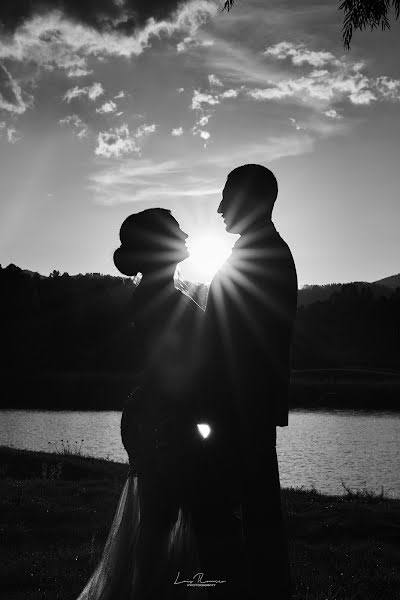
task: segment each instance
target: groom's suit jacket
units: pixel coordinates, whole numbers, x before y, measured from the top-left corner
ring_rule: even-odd
[[[230,257],[214,278],[210,287],[205,316],[205,355],[207,363],[203,385],[204,408],[215,434],[221,436],[230,447],[240,442],[243,450],[253,451],[258,447],[262,450],[267,432],[288,424],[288,390],[290,370],[290,352],[297,301],[297,279],[295,265],[289,248],[277,232],[273,224],[269,221],[250,230],[237,241]]]

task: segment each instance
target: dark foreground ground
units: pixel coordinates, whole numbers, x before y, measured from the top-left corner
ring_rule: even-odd
[[[0,447],[0,577],[2,596],[5,600],[76,600],[100,556],[127,471],[127,465],[77,456],[37,453]],[[295,587],[294,600],[400,600],[400,501],[364,493],[348,493],[341,497],[324,496],[314,491],[284,489],[283,496],[289,537],[291,565]]]

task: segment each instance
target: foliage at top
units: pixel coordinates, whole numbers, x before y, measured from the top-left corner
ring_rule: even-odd
[[[369,28],[371,31],[380,27],[383,31],[390,28],[390,13],[393,8],[396,21],[399,17],[400,13],[400,0],[344,0],[339,6],[339,10],[344,10],[344,18],[342,31],[343,35],[343,41],[345,49],[349,50],[354,30],[363,30]],[[225,0],[223,9],[228,11],[233,7],[235,0]]]

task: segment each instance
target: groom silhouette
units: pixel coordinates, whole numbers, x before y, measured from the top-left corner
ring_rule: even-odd
[[[287,599],[290,595],[288,556],[281,511],[280,485],[276,452],[276,426],[288,425],[288,390],[290,366],[290,351],[297,300],[297,278],[293,258],[287,245],[277,232],[271,219],[278,189],[276,180],[271,170],[259,165],[249,164],[234,169],[228,176],[218,210],[223,218],[228,232],[240,235],[229,258],[214,278],[210,287],[205,316],[205,354],[207,363],[201,387],[203,415],[211,427],[211,433],[204,445],[208,460],[206,469],[212,501],[203,514],[202,530],[199,534],[200,559],[207,578],[228,580],[209,595],[214,598],[259,598],[261,585],[263,596],[276,600]],[[215,551],[206,548],[207,527],[219,532],[222,540]],[[233,513],[240,506],[240,520]]]

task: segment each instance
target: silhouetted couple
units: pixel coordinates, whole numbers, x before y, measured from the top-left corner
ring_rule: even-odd
[[[188,257],[184,234],[168,210],[152,209],[128,216],[120,230],[121,245],[113,256],[119,272],[129,276],[143,274],[132,298],[132,319],[136,333],[135,356],[141,360],[140,379],[122,415],[121,434],[131,465],[101,561],[78,600],[133,600],[181,598],[266,598],[286,600],[290,595],[287,543],[282,520],[279,477],[276,453],[276,426],[288,425],[288,391],[291,339],[297,299],[297,278],[291,252],[276,230],[270,217],[277,194],[277,182],[271,171],[259,165],[244,165],[229,173],[218,212],[222,215],[228,232],[241,235],[230,256],[211,283],[205,312],[174,287],[175,266]],[[204,439],[200,434],[198,424],[208,424],[212,432]]]

